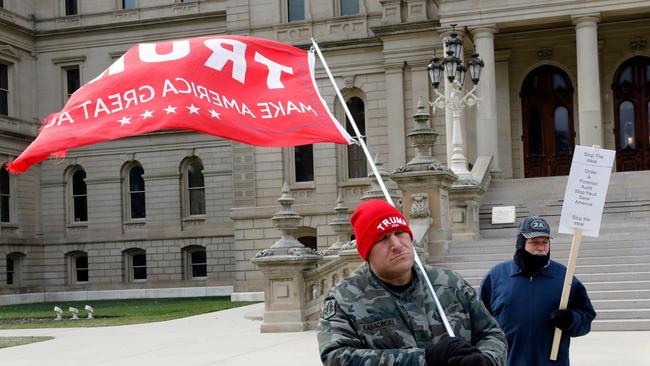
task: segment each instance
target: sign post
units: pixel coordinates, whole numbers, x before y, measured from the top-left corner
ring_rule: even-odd
[[[570,290],[582,236],[598,237],[607,190],[616,151],[602,149],[594,147],[576,146],[574,153],[570,172],[565,193],[558,232],[574,235],[572,242],[563,289],[560,302],[559,309],[563,310],[567,307]],[[558,352],[562,331],[556,327],[551,350],[550,359],[556,361]]]

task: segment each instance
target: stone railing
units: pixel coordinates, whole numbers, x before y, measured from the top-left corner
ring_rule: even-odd
[[[350,275],[362,262],[355,248],[341,250],[338,256],[334,256],[330,259],[323,259],[315,270],[304,271],[305,291],[305,316],[308,329],[315,329],[318,324],[319,315],[325,298],[331,288]]]

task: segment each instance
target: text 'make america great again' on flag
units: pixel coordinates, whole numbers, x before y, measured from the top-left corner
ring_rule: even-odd
[[[6,166],[13,173],[25,172],[30,166],[53,156],[64,157],[66,150],[86,145],[159,130],[173,129],[192,130],[258,146],[294,146],[322,142],[349,144],[352,139],[332,115],[317,90],[314,77],[314,57],[313,53],[271,40],[239,36],[210,36],[190,39],[136,45],[130,49],[104,72],[75,92],[61,111],[50,115],[43,122],[38,136],[17,159]]]

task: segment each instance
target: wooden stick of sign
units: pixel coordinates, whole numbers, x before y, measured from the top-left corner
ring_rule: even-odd
[[[564,310],[567,308],[570,291],[575,269],[577,257],[579,251],[582,238],[582,230],[576,227],[572,243],[570,253],[567,265],[567,269],[560,301],[559,308],[560,310]],[[562,330],[556,327],[555,330],[550,356],[550,360],[556,361],[559,349],[560,342],[562,334]]]

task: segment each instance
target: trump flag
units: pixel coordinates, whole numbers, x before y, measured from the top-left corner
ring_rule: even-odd
[[[17,159],[6,165],[11,173],[25,172],[30,166],[51,156],[62,157],[68,149],[154,131],[172,129],[191,130],[258,146],[292,146],[323,142],[350,144],[353,140],[332,115],[317,89],[314,76],[314,55],[310,52],[271,40],[240,36],[209,36],[189,39],[139,44],[130,49],[101,74],[77,90],[61,111],[50,115],[44,120],[37,137]]]

